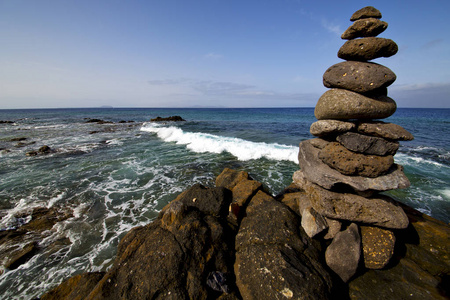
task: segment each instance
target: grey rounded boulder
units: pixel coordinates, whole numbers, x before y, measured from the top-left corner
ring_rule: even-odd
[[[396,104],[394,100],[385,96],[380,96],[375,98],[371,98],[354,92],[343,89],[331,89],[324,93],[319,99],[315,109],[315,116],[318,120],[331,119],[339,120],[360,119],[382,119],[391,116],[396,110]]]
[[[341,88],[353,91],[359,93],[365,93],[389,86],[396,80],[396,75],[388,68],[379,64],[355,61],[346,61],[334,65],[326,70],[323,76],[323,83],[325,87],[332,88]]]
[[[390,39],[381,38],[373,37],[365,37],[367,38],[356,39],[345,42],[343,46],[342,45],[338,52],[338,57],[345,60],[363,61],[367,61],[382,57],[389,57],[395,55],[398,51],[398,47],[396,43]]]

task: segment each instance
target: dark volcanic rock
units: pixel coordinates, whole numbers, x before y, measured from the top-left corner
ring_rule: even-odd
[[[394,55],[398,52],[398,48],[397,44],[393,41],[389,39],[373,37],[365,37],[367,38],[356,39],[345,42],[343,46],[342,45],[338,52],[338,57],[345,60],[356,61],[367,61],[382,57],[389,57]]]
[[[318,261],[319,253],[305,233],[299,230],[299,218],[285,206],[268,195],[260,191],[251,201],[247,209],[247,215],[242,221],[240,229],[236,239],[236,255],[235,270],[237,285],[243,299],[281,299],[285,298],[304,299],[327,299],[331,297],[331,277],[325,269]]]
[[[346,282],[356,273],[361,255],[361,242],[358,227],[354,222],[346,230],[338,233],[326,250],[325,255],[326,263],[334,272],[338,274],[343,281]]]
[[[157,117],[152,119],[149,121],[155,122],[172,121],[172,122],[185,121],[184,119],[179,116],[175,116],[165,117],[159,117],[159,116]]]
[[[358,132],[369,135],[383,138],[395,141],[409,141],[414,139],[413,135],[405,129],[399,125],[391,123],[379,122],[365,122],[358,124],[357,129]]]
[[[350,176],[344,175],[337,171],[331,168],[320,160],[318,156],[320,149],[314,147],[310,141],[302,141],[299,146],[299,164],[301,169],[308,180],[327,189],[333,189],[334,187],[343,185],[348,186],[358,192],[372,191],[384,191],[401,188],[405,188],[409,187],[410,183],[408,179],[403,172],[403,168],[395,164],[388,174],[380,176],[376,178],[370,178],[355,176]],[[296,182],[301,179],[297,178],[299,174],[298,171],[294,173],[293,180]]]
[[[351,130],[355,128],[355,124],[351,122],[347,122],[338,120],[320,120],[311,124],[310,129],[310,133],[314,135],[314,136],[323,137],[330,135],[346,132]]]
[[[336,142],[329,143],[329,144],[319,152],[319,158],[326,164],[332,168],[339,171],[341,174],[374,178],[386,174],[394,163],[394,159],[392,155],[385,156],[367,155],[353,152]]]
[[[396,76],[389,68],[375,63],[371,63],[354,61],[346,61],[334,65],[327,69],[323,76],[323,83],[325,87],[332,88],[340,88],[359,93],[365,93],[382,88],[388,87],[390,85],[396,80]]]
[[[365,226],[361,226],[361,234],[363,253],[364,262],[364,266],[369,269],[381,269],[385,267],[388,263],[392,256],[394,252],[395,242],[395,236],[392,231],[376,227]]]
[[[11,121],[6,120],[8,121],[0,120],[0,124],[12,124],[15,122]]]
[[[108,121],[107,121],[99,119],[88,119],[88,120],[84,122],[86,123],[90,123],[105,124],[111,124],[114,122]]]
[[[341,36],[342,39],[346,39],[348,40],[357,38],[362,37],[375,37],[387,29],[388,25],[387,23],[378,19],[374,18],[366,18],[360,19],[355,21]]]
[[[351,16],[350,21],[355,21],[360,19],[369,18],[375,18],[380,19],[382,16],[381,12],[377,9],[371,6],[367,6],[357,11]]]
[[[349,150],[356,152],[372,155],[394,155],[397,151],[399,147],[399,143],[383,139],[384,138],[369,136],[352,132],[348,132],[337,136],[336,140]]]
[[[316,105],[314,113],[318,120],[331,119],[341,120],[358,119],[382,119],[391,116],[397,109],[395,101],[388,97],[383,96],[375,98],[371,98],[348,90],[334,88],[324,93],[319,99]]]

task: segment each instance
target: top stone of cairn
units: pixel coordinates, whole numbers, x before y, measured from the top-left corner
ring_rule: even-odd
[[[381,12],[377,9],[371,6],[367,6],[357,11],[351,16],[350,21],[355,21],[360,19],[369,18],[373,18],[380,19],[382,16]]]

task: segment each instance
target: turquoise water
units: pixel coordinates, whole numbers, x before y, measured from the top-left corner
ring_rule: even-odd
[[[312,108],[265,109],[100,109],[0,110],[0,120],[15,122],[11,124],[0,124],[0,182],[0,230],[17,227],[21,221],[15,218],[16,214],[31,207],[64,207],[74,210],[74,217],[58,224],[45,240],[41,241],[42,247],[64,237],[71,241],[51,255],[42,251],[16,270],[7,270],[0,277],[0,297],[28,299],[36,297],[68,277],[85,271],[104,271],[111,265],[118,243],[125,233],[135,226],[146,224],[156,217],[160,209],[182,191],[195,183],[213,185],[215,177],[226,167],[248,171],[252,177],[261,182],[275,195],[291,182],[292,175],[298,168],[297,162],[298,142],[314,137],[309,133],[310,124],[315,121]],[[414,134],[415,141],[403,142],[395,158],[397,163],[402,164],[413,185],[408,189],[390,192],[395,198],[445,222],[450,222],[450,189],[448,185],[450,174],[450,109],[400,109],[386,121],[401,125]],[[149,122],[151,117],[181,115],[187,122],[159,124]],[[47,155],[28,157],[27,152],[38,149],[43,145],[49,145],[55,152]],[[114,122],[106,124],[86,123],[88,117]],[[24,138],[22,148],[11,138]],[[122,120],[135,122],[117,123]]]

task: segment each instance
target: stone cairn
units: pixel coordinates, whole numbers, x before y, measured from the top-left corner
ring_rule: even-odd
[[[402,209],[394,200],[380,192],[396,189],[407,188],[410,184],[401,166],[394,163],[394,155],[399,147],[399,141],[413,140],[413,136],[401,126],[376,120],[390,117],[396,110],[396,102],[387,96],[387,87],[395,81],[396,75],[386,67],[369,61],[381,57],[390,57],[398,51],[396,43],[389,39],[375,37],[387,29],[387,23],[380,20],[381,12],[369,6],[355,12],[350,19],[353,23],[342,35],[342,39],[347,40],[338,52],[338,57],[346,61],[331,66],[323,75],[323,84],[330,89],[321,96],[315,108],[315,116],[319,120],[311,125],[310,132],[317,138],[300,142],[299,148],[299,160],[300,170],[293,174],[293,184],[305,191],[298,202],[302,220],[302,226],[309,236],[325,240],[326,247],[325,258],[328,265],[345,282],[355,275],[359,265],[363,265],[369,269],[381,269],[387,265],[394,252],[395,237],[394,231],[408,227],[408,218]]]

